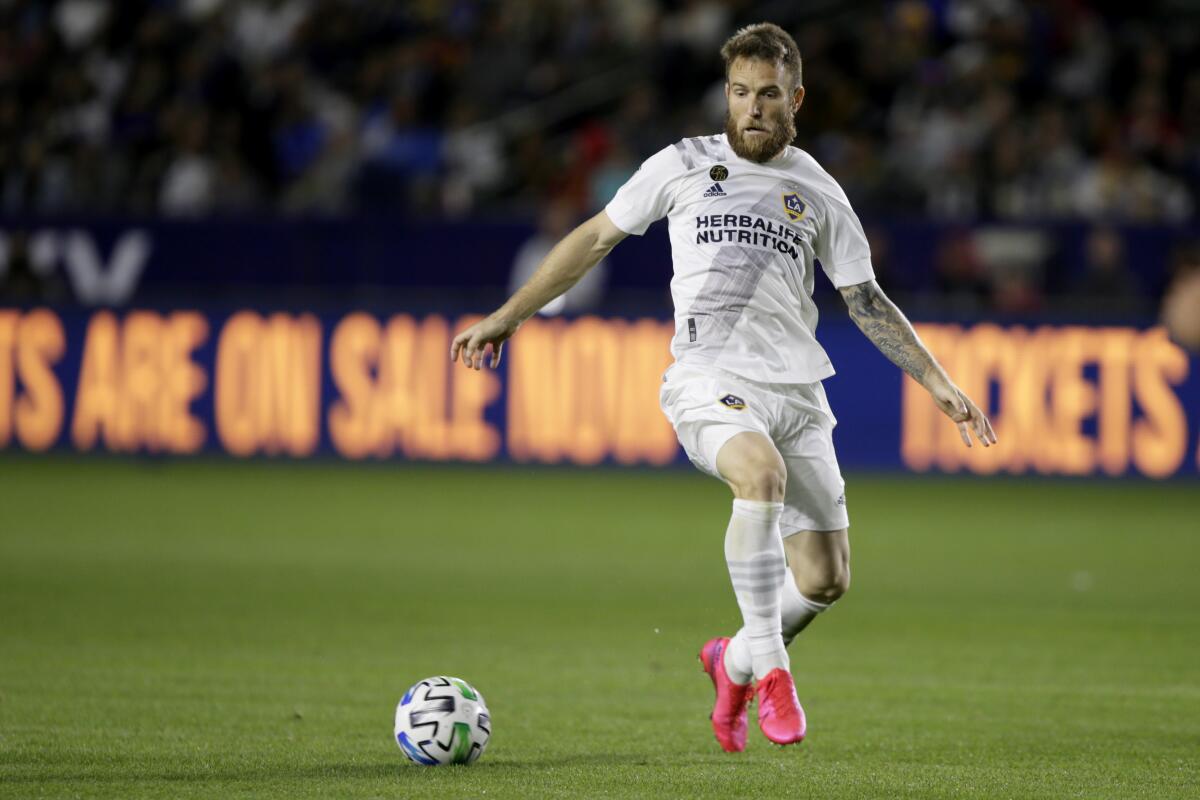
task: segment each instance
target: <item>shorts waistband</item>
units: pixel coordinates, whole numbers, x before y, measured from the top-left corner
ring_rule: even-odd
[[[664,383],[673,374],[679,373],[728,378],[743,382],[753,386],[776,392],[794,390],[798,387],[810,387],[822,385],[822,381],[787,383],[766,382],[746,377],[717,367],[683,364],[675,362],[663,374]]]

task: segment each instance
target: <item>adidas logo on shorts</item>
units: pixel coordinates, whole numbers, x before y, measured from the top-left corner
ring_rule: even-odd
[[[715,182],[703,195],[704,198],[723,196],[727,196],[719,182]]]

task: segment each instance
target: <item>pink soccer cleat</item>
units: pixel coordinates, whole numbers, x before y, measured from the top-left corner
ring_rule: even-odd
[[[797,697],[792,676],[787,670],[777,667],[757,683],[759,725],[764,735],[775,744],[786,745],[802,741],[806,733],[806,717]]]
[[[726,636],[709,640],[702,648],[699,655],[704,670],[710,677],[716,691],[716,700],[710,717],[714,733],[721,747],[728,752],[740,752],[745,749],[747,741],[747,707],[754,691],[750,684],[743,685],[734,683],[727,674],[723,662],[725,652],[730,640]]]

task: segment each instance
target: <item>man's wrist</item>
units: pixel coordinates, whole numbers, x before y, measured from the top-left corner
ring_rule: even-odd
[[[523,317],[511,309],[503,306],[489,316],[492,321],[501,325],[509,332],[515,332],[528,316]]]
[[[940,393],[951,393],[956,391],[956,388],[943,369],[935,366],[927,370],[921,383],[927,391],[934,395]]]

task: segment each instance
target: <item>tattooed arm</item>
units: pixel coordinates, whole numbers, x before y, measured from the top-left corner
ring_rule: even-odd
[[[970,430],[985,447],[996,442],[996,436],[987,418],[965,393],[956,387],[941,366],[925,347],[904,315],[887,297],[875,281],[871,280],[864,283],[843,287],[840,291],[854,322],[885,356],[929,391],[939,408],[956,423],[966,445],[971,447]]]

